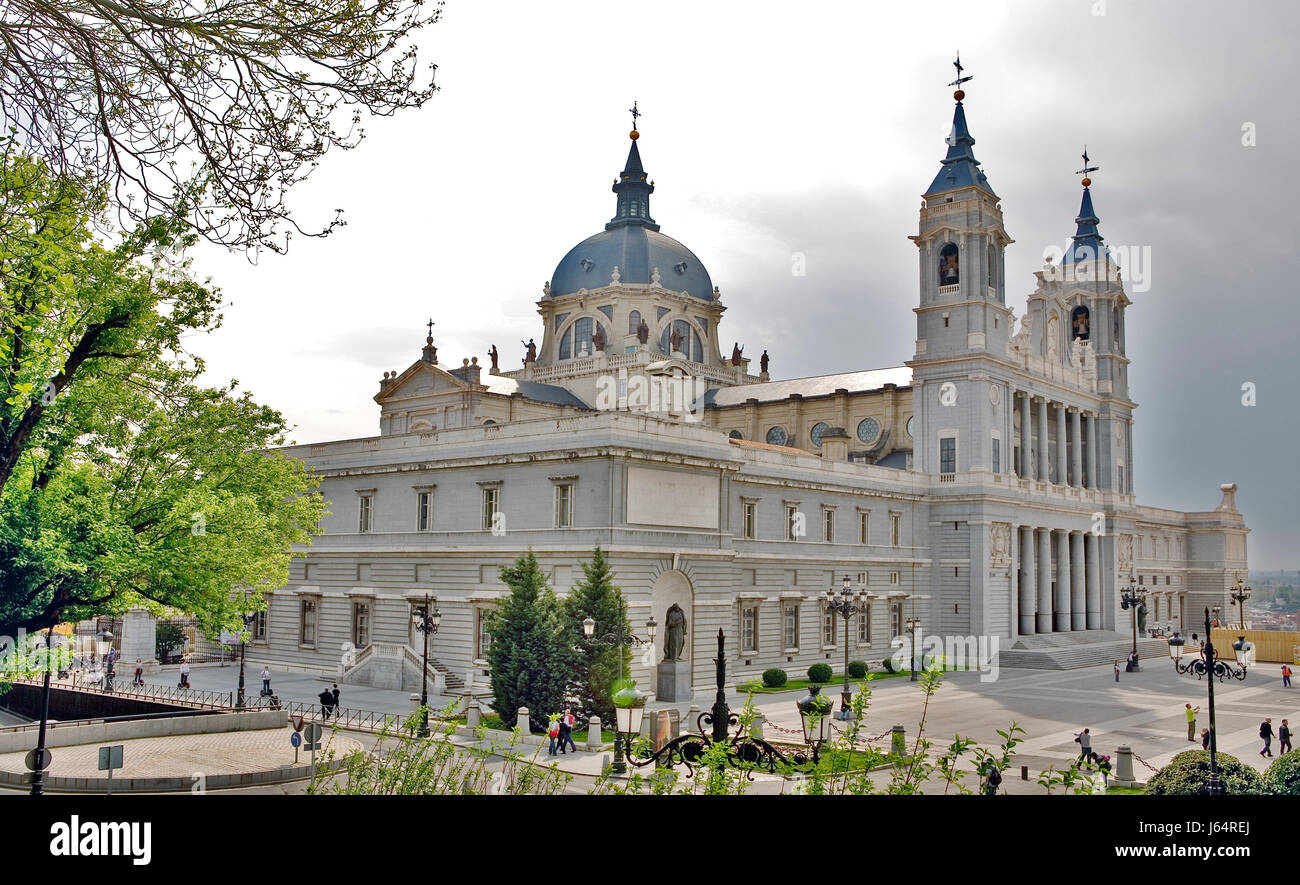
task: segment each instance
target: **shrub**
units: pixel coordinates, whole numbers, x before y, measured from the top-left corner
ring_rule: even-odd
[[[899,672],[896,668],[894,659],[891,657],[887,657],[882,660],[882,665],[888,673],[892,673]]]
[[[816,663],[809,667],[807,672],[809,681],[815,683],[829,683],[832,678],[832,669],[830,665],[825,663]]]
[[[1266,771],[1264,775],[1265,784],[1273,793],[1281,795],[1300,795],[1300,754],[1292,753],[1287,753],[1276,758]]]
[[[868,666],[867,662],[861,661],[851,661],[848,665],[848,675],[852,678],[861,678],[865,677],[868,671]]]
[[[1199,750],[1190,750],[1179,753],[1147,783],[1144,792],[1155,795],[1209,795],[1209,751]],[[1240,762],[1236,757],[1219,752],[1218,759],[1220,781],[1228,795],[1256,795],[1268,792],[1264,779],[1252,768]]]
[[[782,686],[786,684],[788,677],[785,671],[777,668],[774,668],[763,671],[762,678],[763,685],[770,688],[774,688]]]

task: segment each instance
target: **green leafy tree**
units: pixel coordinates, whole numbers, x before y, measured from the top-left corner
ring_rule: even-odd
[[[155,644],[156,657],[160,662],[165,660],[171,655],[173,650],[182,646],[184,642],[184,631],[179,624],[167,622],[159,622],[156,627]]]
[[[531,724],[540,726],[546,715],[563,708],[572,682],[575,656],[564,625],[559,602],[544,576],[533,552],[529,550],[508,567],[501,568],[501,579],[510,589],[510,593],[489,616],[488,626],[492,639],[488,654],[493,695],[492,707],[508,728],[517,725],[519,707],[528,707]]]
[[[1166,766],[1150,778],[1144,789],[1145,794],[1160,795],[1209,795],[1210,771],[1210,754],[1203,750],[1190,750],[1177,753]],[[1253,795],[1269,792],[1264,779],[1259,773],[1233,756],[1225,753],[1217,753],[1220,782],[1227,795]]]
[[[211,389],[199,383],[203,361],[185,351],[183,337],[218,326],[218,292],[191,279],[179,252],[193,238],[177,223],[150,222],[111,246],[92,234],[92,221],[106,205],[103,194],[57,176],[0,142],[0,406],[0,636],[123,610],[133,605],[168,606],[193,614],[206,632],[241,629],[242,596],[286,584],[293,545],[309,543],[326,510],[304,465],[267,450],[285,441],[282,415],[229,385]]]
[[[591,561],[583,564],[584,577],[563,601],[562,607],[569,644],[578,650],[573,665],[574,690],[585,714],[599,716],[605,726],[612,727],[615,722],[615,709],[612,699],[615,682],[629,672],[631,663],[630,645],[614,645],[604,641],[607,636],[627,635],[630,631],[627,614],[627,602],[620,589],[613,582],[613,575],[602,549],[598,545],[593,552]],[[583,631],[583,621],[589,617],[596,621],[593,637],[587,640]]]

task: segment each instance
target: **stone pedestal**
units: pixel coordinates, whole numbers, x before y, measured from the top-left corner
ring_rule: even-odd
[[[588,736],[586,747],[587,751],[598,751],[602,745],[602,724],[599,716],[591,715],[588,721]]]
[[[690,663],[685,661],[663,661],[657,666],[656,700],[661,702],[676,703],[689,702],[692,698],[692,680]]]
[[[138,659],[145,674],[158,673],[159,664],[156,658],[156,621],[152,614],[143,609],[132,609],[125,614],[121,628],[120,645],[119,671],[133,673]]]
[[[1132,787],[1136,785],[1134,774],[1132,751],[1128,745],[1117,746],[1114,770],[1111,780],[1114,785],[1122,787]]]

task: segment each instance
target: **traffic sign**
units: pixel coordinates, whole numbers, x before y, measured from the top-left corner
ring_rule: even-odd
[[[123,767],[123,745],[100,747],[98,757],[98,767],[100,771],[117,769]]]
[[[310,743],[317,743],[321,740],[322,730],[321,725],[317,723],[311,723],[306,726],[305,740]]]
[[[52,759],[52,752],[47,748],[39,750],[35,749],[30,750],[26,755],[25,762],[28,769],[32,771],[44,770],[49,767]],[[43,754],[38,757],[38,753]]]
[[[302,714],[291,714],[289,718],[290,719],[290,723],[295,731],[298,732],[302,731],[304,723],[304,718]]]
[[[302,735],[296,731],[290,735],[290,742],[292,747],[296,749],[302,744]]]

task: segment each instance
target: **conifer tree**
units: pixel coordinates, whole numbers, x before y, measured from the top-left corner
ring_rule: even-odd
[[[628,645],[619,646],[603,641],[610,635],[626,635],[630,633],[627,617],[627,603],[619,587],[613,583],[613,575],[603,551],[597,545],[590,562],[583,564],[584,576],[562,604],[569,644],[578,650],[574,664],[574,692],[580,699],[586,715],[598,715],[606,727],[613,727],[615,720],[614,706],[611,699],[614,682],[623,674],[630,675],[631,653]],[[593,638],[589,640],[583,635],[582,622],[589,616],[596,622]]]
[[[562,710],[572,680],[575,655],[563,628],[560,605],[533,552],[529,550],[508,567],[501,568],[501,577],[511,592],[489,616],[488,627],[492,639],[488,654],[493,694],[492,708],[507,726],[515,726],[519,706],[528,707],[531,725],[545,723],[547,714]]]

